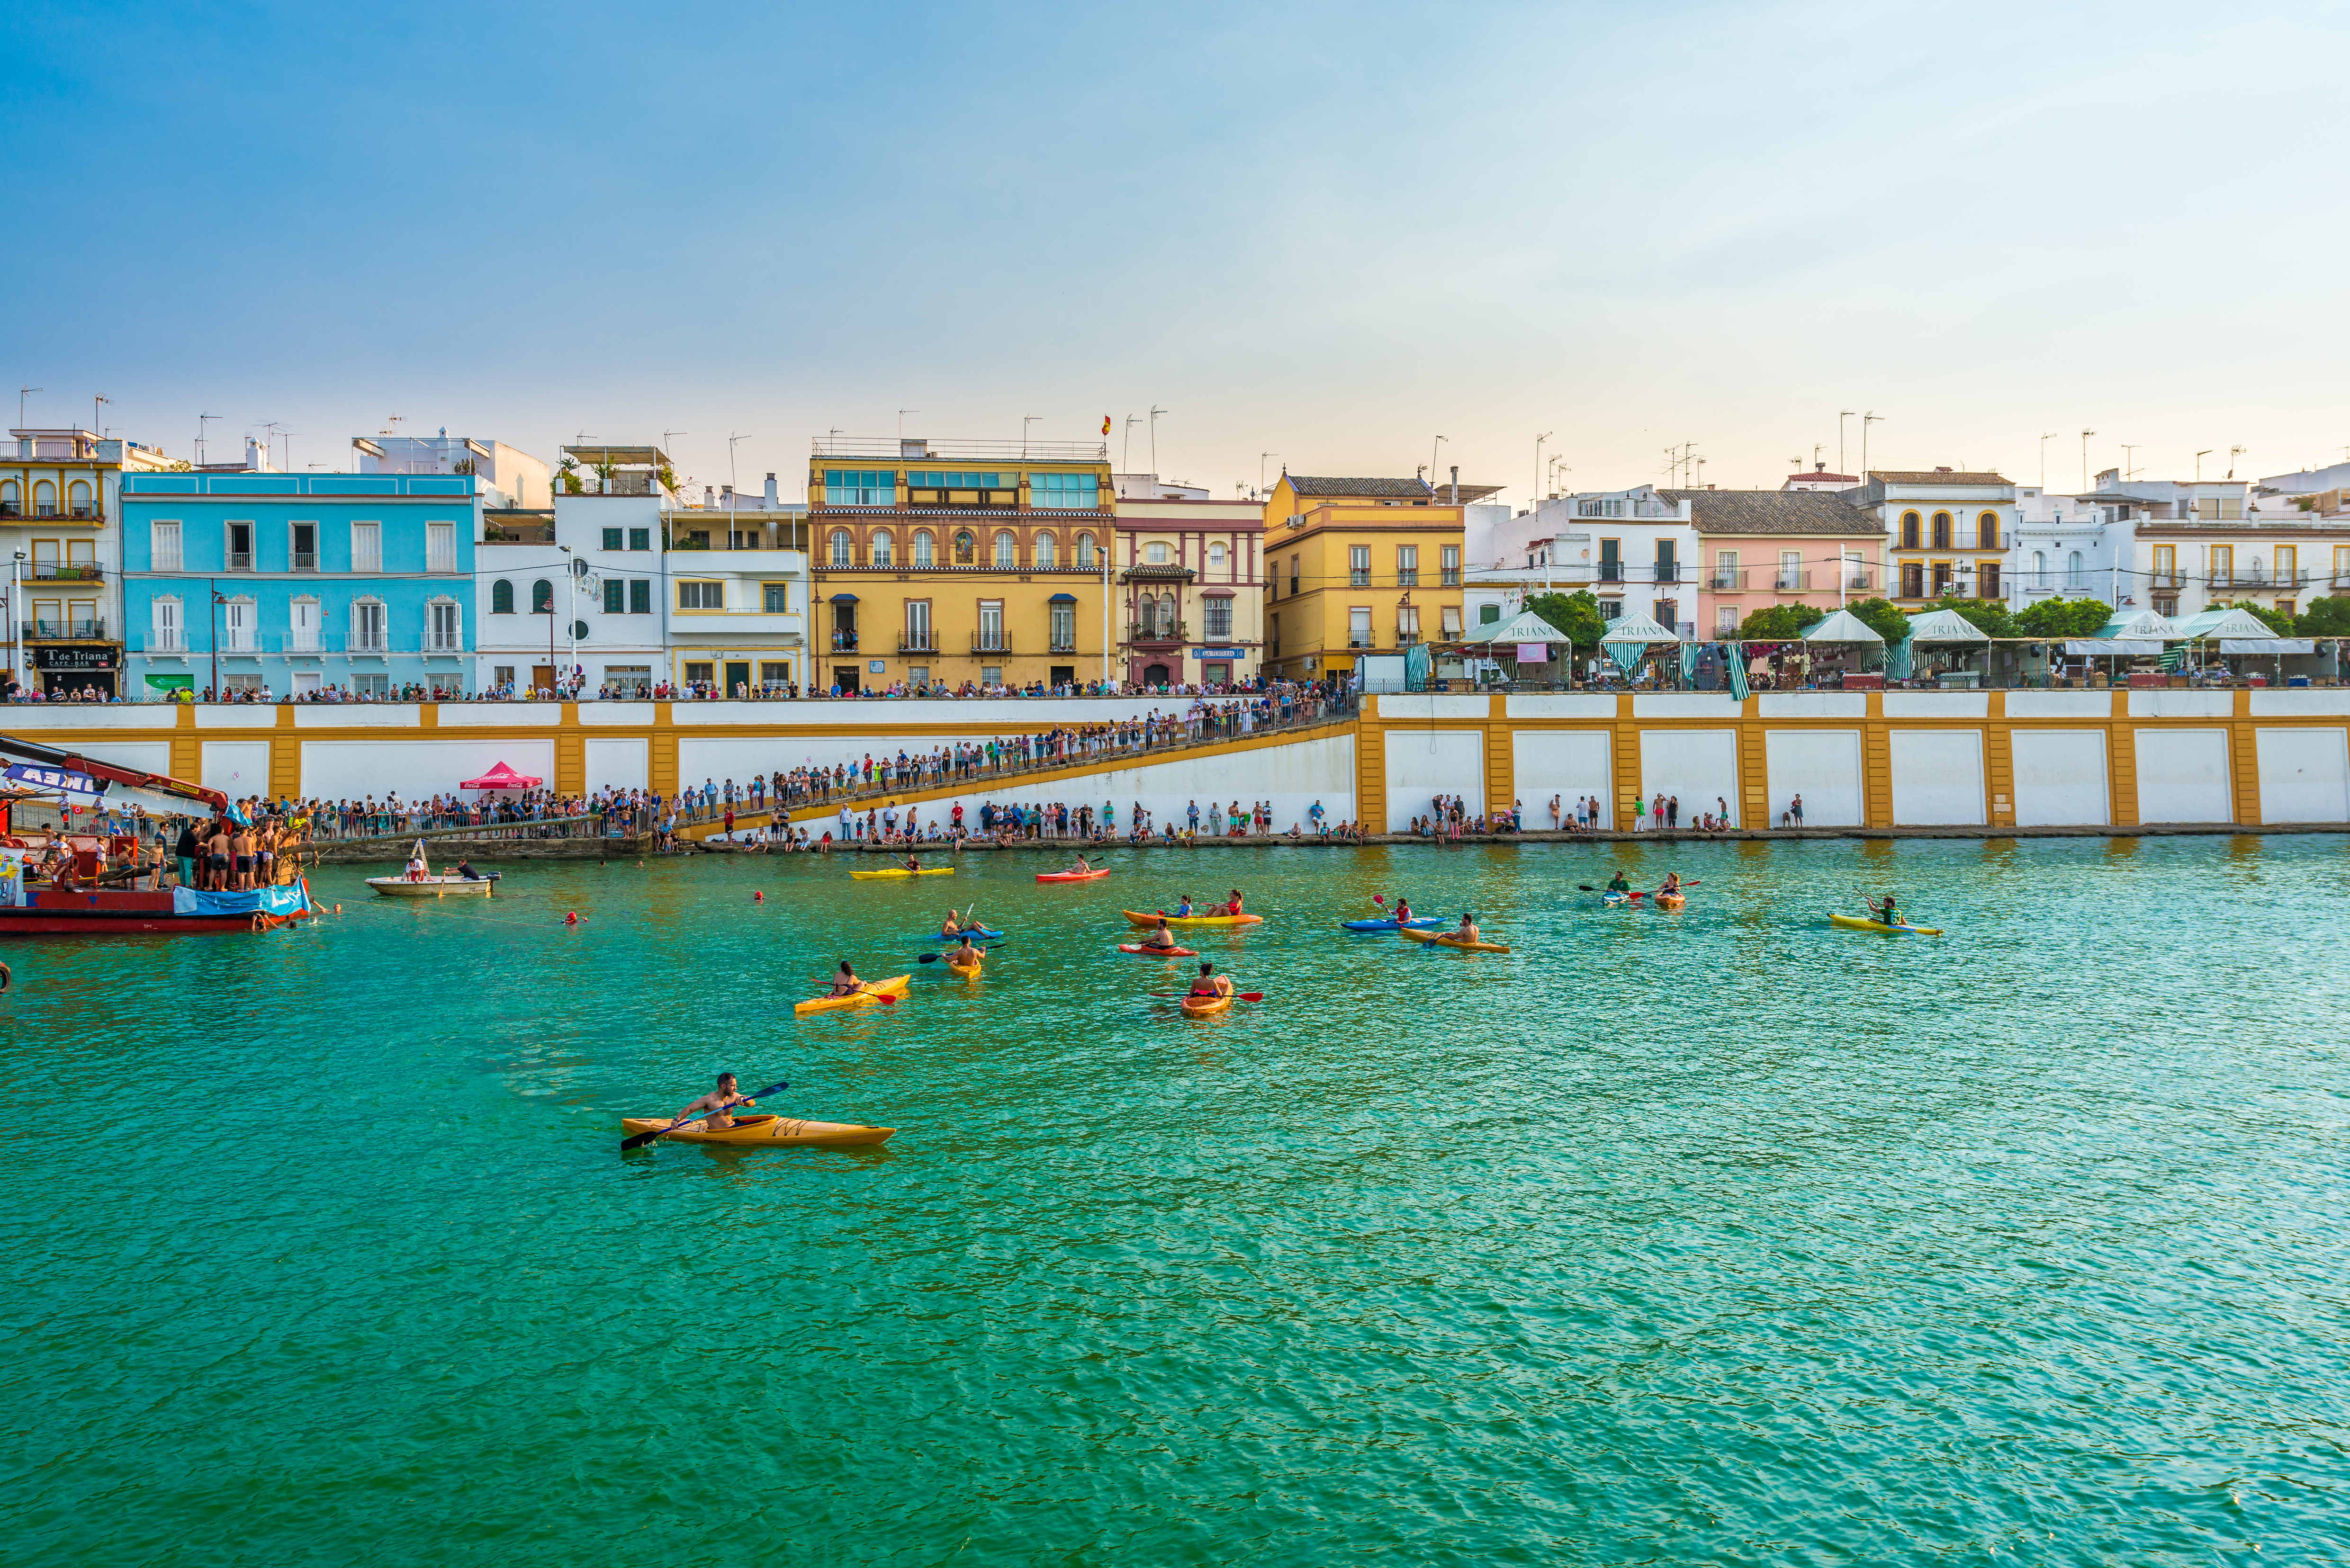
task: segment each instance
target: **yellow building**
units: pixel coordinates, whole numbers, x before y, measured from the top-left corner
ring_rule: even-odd
[[[1060,686],[1110,678],[1111,629],[1106,623],[1115,498],[1106,444],[843,439],[817,440],[807,479],[816,622],[809,629],[811,686],[874,691],[896,685]]]
[[[92,688],[115,696],[123,663],[119,528],[115,526],[122,472],[187,466],[164,458],[160,450],[76,427],[12,430],[10,445],[0,452],[0,563],[9,570],[6,670],[0,691],[12,684],[60,695]]]
[[[1352,670],[1356,659],[1369,652],[1393,652],[1422,643],[1457,641],[1462,631],[1463,507],[1446,504],[1423,481],[1297,476],[1284,472],[1263,504],[1265,559],[1265,664],[1269,674],[1301,680]]]

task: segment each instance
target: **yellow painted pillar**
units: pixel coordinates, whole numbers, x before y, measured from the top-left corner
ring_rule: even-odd
[[[654,703],[654,725],[649,735],[648,751],[648,774],[650,787],[667,798],[674,798],[678,789],[678,737],[671,721],[671,704],[666,701]]]
[[[1768,777],[1766,730],[1759,715],[1759,698],[1751,696],[1742,703],[1739,726],[1739,750],[1742,803],[1738,808],[1740,826],[1769,828],[1773,822]]]
[[[1618,707],[1611,744],[1612,763],[1617,794],[1614,826],[1617,831],[1629,831],[1642,795],[1639,735],[1638,727],[1634,719],[1634,696],[1624,692],[1617,697]]]
[[[2138,801],[2136,778],[2135,728],[2126,722],[2116,722],[2106,725],[2110,795],[2110,822],[2116,826],[2139,826]]]
[[[286,703],[276,710],[276,731],[270,741],[269,794],[280,797],[294,797],[301,794],[300,742],[296,724],[296,707]]]
[[[1505,718],[1490,713],[1483,725],[1485,747],[1485,782],[1488,815],[1492,817],[1511,808],[1515,799],[1514,761],[1513,733]],[[1506,699],[1501,699],[1503,708],[1506,709]]]
[[[1366,834],[1386,833],[1385,726],[1367,715],[1357,718],[1356,752],[1357,764],[1357,818]]]
[[[2012,731],[2005,718],[2005,691],[1988,692],[1987,720],[1983,738],[1985,786],[1987,796],[1986,822],[1991,826],[2012,826],[2014,819],[2014,795]]]
[[[1889,731],[1883,711],[1883,693],[1868,692],[1863,727],[1863,786],[1866,825],[1874,828],[1893,826],[1889,753]]]
[[[2235,820],[2239,825],[2254,826],[2263,822],[2261,807],[2257,732],[2251,721],[2249,688],[2235,691],[2234,719],[2230,727],[2230,742],[2234,782]]]
[[[584,794],[586,787],[583,733],[576,701],[564,702],[556,738],[554,786],[559,793]]]
[[[193,703],[179,704],[175,728],[171,742],[171,775],[192,784],[201,780],[201,742],[196,727]]]

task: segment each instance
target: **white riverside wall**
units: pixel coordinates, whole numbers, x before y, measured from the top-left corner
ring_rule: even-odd
[[[2258,731],[2258,775],[2262,822],[2350,822],[2350,750],[2343,729],[2262,729]]]
[[[2111,792],[2107,774],[2106,739],[2104,730],[2047,731],[2017,729],[2010,733],[2014,787],[2014,820],[2018,826],[2103,826],[2109,823]]]
[[[1548,803],[1553,796],[1560,797],[1564,817],[1579,799],[1595,796],[1601,805],[1601,827],[1613,828],[1616,812],[1612,763],[1612,737],[1607,730],[1582,731],[1520,731],[1513,733],[1513,773],[1517,797],[1525,803],[1529,826],[1548,827]]]
[[[1855,826],[1866,823],[1861,739],[1859,731],[1773,731],[1765,732],[1765,752],[1770,821],[1756,826],[1775,826],[1796,795],[1803,797],[1804,827]]]
[[[383,796],[393,792],[411,801],[453,790],[463,780],[482,775],[501,761],[521,774],[551,780],[555,765],[554,739],[403,739],[396,743],[357,740],[303,740],[300,743],[301,790],[304,794],[331,800]],[[209,742],[205,743],[208,786],[227,788],[210,778],[212,751],[218,746],[251,743]]]
[[[1981,826],[1986,821],[1983,735],[1980,731],[1893,731],[1888,733],[1893,817],[1898,826]]]
[[[1405,831],[1412,817],[1433,814],[1435,795],[1459,796],[1465,802],[1467,814],[1472,817],[1484,810],[1484,732],[1430,729],[1413,726],[1388,730],[1385,736],[1387,822],[1390,831]]]
[[[1732,826],[1742,826],[1737,759],[1738,732],[1726,728],[1698,730],[1645,730],[1640,732],[1641,793],[1644,802],[1660,794],[1679,800],[1679,822],[1684,826],[1717,807],[1717,800],[1727,803]]]
[[[2228,732],[2215,728],[2163,731],[2158,742],[2141,732],[2135,749],[2138,819],[2143,824],[2233,822],[2234,805]]]

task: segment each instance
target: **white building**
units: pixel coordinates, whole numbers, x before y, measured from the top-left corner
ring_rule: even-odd
[[[551,498],[550,469],[545,462],[499,441],[450,436],[443,426],[436,436],[399,436],[353,437],[352,445],[358,452],[358,472],[365,473],[432,474],[472,473],[487,507],[499,510],[536,510],[547,508]]]
[[[1607,619],[1644,614],[1690,638],[1696,634],[1698,536],[1689,501],[1669,499],[1651,483],[1627,490],[1577,493],[1544,500],[1530,511],[1510,514],[1502,507],[1471,505],[1465,521],[1464,620],[1470,626],[1506,619],[1534,596],[1591,590]]]
[[[655,448],[567,448],[567,455],[614,467],[609,493],[556,494],[547,508],[487,511],[475,556],[475,656],[478,689],[608,691],[641,694],[666,677],[665,609],[670,595],[663,567],[666,458]]]
[[[666,678],[670,682],[713,685],[729,696],[806,684],[811,674],[806,640],[811,594],[805,503],[784,503],[775,473],[769,472],[761,495],[706,487],[699,506],[672,506],[661,514],[669,546],[661,564],[666,578]]]
[[[2017,486],[2012,551],[2007,565],[2007,603],[2012,612],[2050,598],[2095,598],[2114,605],[2119,571],[2130,568],[2136,522],[2081,497],[2048,493],[2037,487]]]

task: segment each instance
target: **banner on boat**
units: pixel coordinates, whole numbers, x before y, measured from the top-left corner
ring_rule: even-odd
[[[9,780],[38,789],[60,791],[92,795],[102,794],[105,786],[91,776],[69,770],[30,763],[14,763],[6,767],[5,775]]]
[[[302,886],[296,886],[232,891],[204,891],[181,887],[172,890],[174,916],[200,916],[213,917],[259,914],[284,918],[308,912],[312,908]]]

